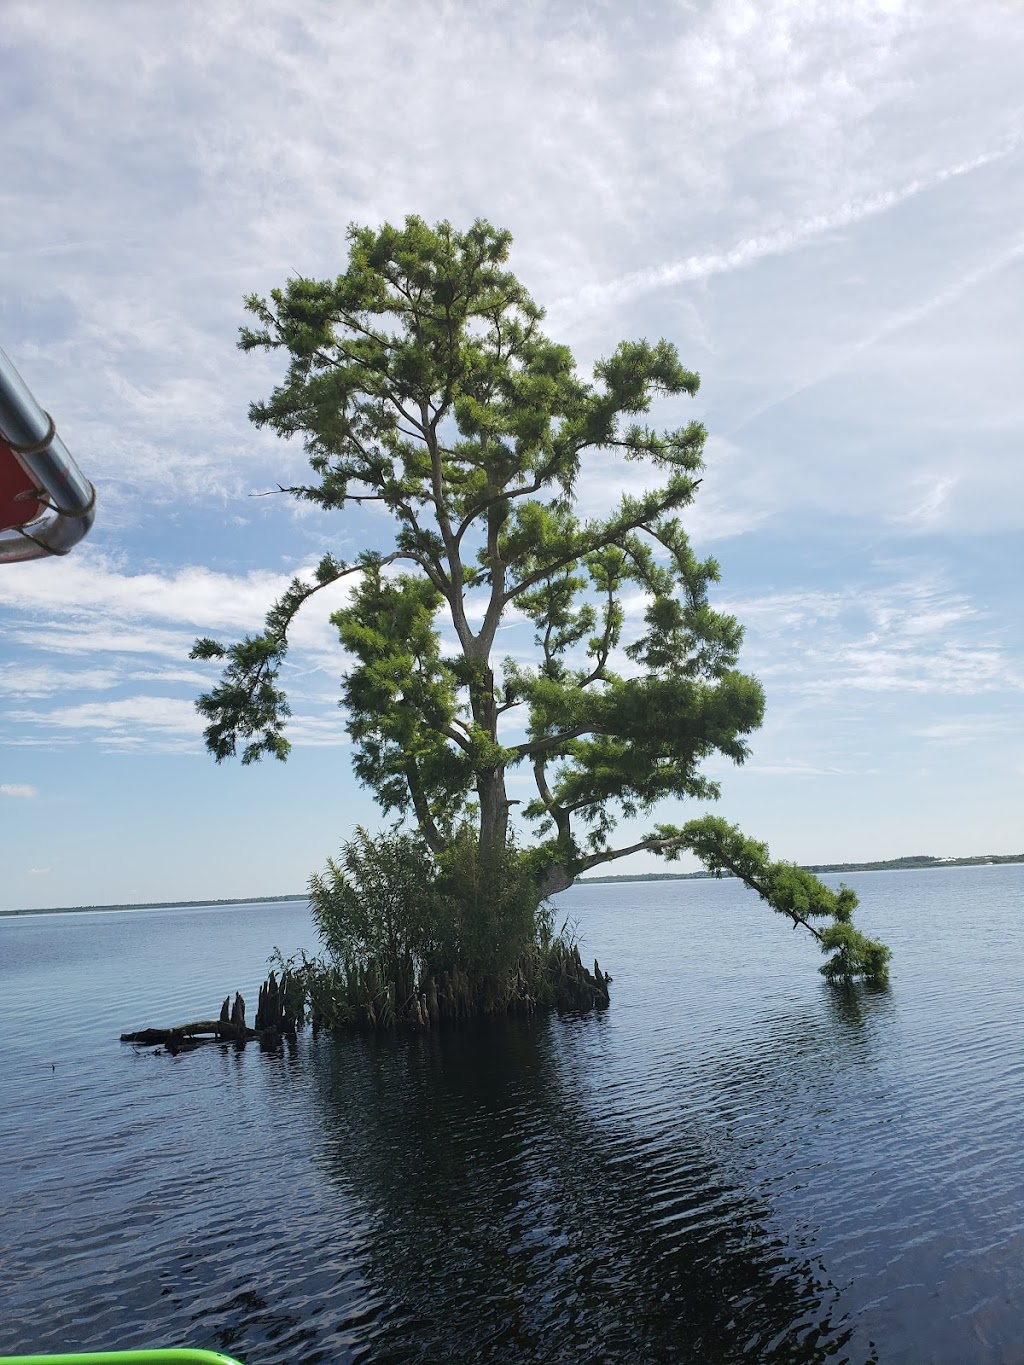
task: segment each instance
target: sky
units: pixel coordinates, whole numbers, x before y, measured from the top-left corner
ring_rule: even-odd
[[[294,712],[289,763],[213,764],[193,702],[217,675],[187,656],[197,634],[230,640],[258,627],[278,591],[328,549],[345,558],[381,531],[369,510],[331,517],[264,492],[303,474],[303,447],[252,428],[246,410],[281,379],[280,360],[236,349],[244,295],[344,269],[348,223],[489,219],[514,234],[510,266],[547,311],[546,332],[572,347],[583,374],[622,339],[667,337],[702,378],[700,393],[658,410],[667,425],[700,418],[709,430],[706,477],[686,521],[695,547],[722,565],[714,602],[746,625],[742,665],[765,683],[767,716],[746,765],[710,767],[724,788],[717,810],[784,859],[830,861],[1022,851],[1024,388],[1020,379],[1024,251],[1024,26],[1019,1],[782,0],[639,3],[286,0],[148,5],[110,0],[6,0],[0,43],[0,339],[99,493],[95,530],[67,559],[0,568],[0,909],[283,894],[298,891],[357,825],[381,822],[369,794],[354,781],[338,690],[345,662],[321,597],[309,605],[284,676]],[[623,476],[602,457],[585,469],[579,492],[585,512],[607,508]],[[635,856],[608,871],[656,871],[656,860]],[[668,804],[666,821],[698,812]]]

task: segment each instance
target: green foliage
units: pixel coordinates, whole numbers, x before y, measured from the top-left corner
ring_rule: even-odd
[[[228,659],[221,684],[197,700],[197,709],[210,723],[204,732],[205,743],[218,762],[236,755],[239,737],[245,740],[241,760],[245,766],[269,754],[284,762],[291,747],[283,733],[290,711],[284,692],[276,686],[278,673],[287,651],[287,630],[306,599],[350,571],[330,555],[324,556],[315,570],[312,584],[296,578],[281,599],[268,612],[264,633],[247,637],[229,648],[207,637],[196,640],[189,657],[197,660]]]
[[[595,366],[593,383],[579,377],[570,351],[542,335],[542,311],[505,266],[511,237],[481,221],[464,233],[409,217],[403,228],[350,229],[348,269],[334,280],[297,279],[246,304],[256,323],[242,332],[242,348],[281,351],[289,358],[284,382],[250,411],[255,424],[305,439],[315,480],[287,491],[329,509],[376,500],[390,513],[395,538],[389,553],[366,552],[349,565],[328,557],[310,585],[298,580],[270,614],[265,633],[230,647],[199,641],[195,656],[228,660],[222,684],[200,700],[209,748],[222,760],[244,740],[243,761],[287,754],[286,704],[277,680],[295,610],[319,588],[349,573],[359,577],[350,605],[333,618],[352,664],[344,680],[344,697],[359,775],[386,810],[413,815],[433,851],[442,852],[478,801],[480,842],[493,852],[505,844],[508,816],[505,771],[523,763],[534,770],[538,793],[523,814],[549,828],[564,858],[608,854],[616,817],[648,809],[663,796],[709,796],[715,791],[697,769],[716,750],[741,762],[764,707],[759,685],[734,670],[742,632],[733,618],[713,611],[706,596],[718,565],[695,558],[676,513],[693,499],[706,435],[698,422],[661,432],[641,421],[655,397],[694,394],[699,382],[669,343],[625,342]],[[573,493],[584,462],[610,453],[648,463],[647,492],[623,495],[609,516],[584,521],[573,511]],[[498,624],[514,609],[533,623],[538,643],[535,665],[507,660],[498,678],[492,656]],[[623,650],[641,670],[625,676],[611,667],[624,624],[623,594],[639,590],[648,600],[644,629]],[[498,721],[513,710],[522,739],[506,745]],[[439,634],[445,620],[459,647],[442,655]],[[586,833],[589,853],[576,856],[574,826]]]
[[[456,821],[465,809],[465,796],[472,779],[472,740],[467,736],[465,749],[449,741],[457,718],[457,671],[442,658],[434,619],[442,598],[429,580],[409,574],[385,578],[377,560],[368,559],[349,606],[331,617],[354,664],[343,680],[343,700],[350,718],[348,730],[356,745],[355,770],[362,781],[373,788],[384,811],[413,812],[431,847],[438,851],[447,844]]]
[[[382,965],[392,974],[408,961],[423,957],[430,939],[429,904],[436,871],[422,840],[412,833],[393,832],[386,836],[373,836],[360,826],[352,838],[342,845],[340,860],[329,859],[324,873],[311,876],[309,893],[314,923],[329,955],[337,962],[353,962],[364,968],[372,964]]]
[[[475,830],[463,825],[448,848],[439,855],[439,871],[434,890],[436,900],[435,921],[440,931],[435,945],[440,969],[450,962],[461,966],[474,979],[492,981],[499,992],[518,961],[532,944],[550,936],[543,910],[538,907],[537,887],[527,858],[511,844],[494,851],[481,848]]]
[[[663,856],[673,861],[685,851],[694,852],[709,870],[720,876],[727,871],[741,879],[778,912],[810,931],[818,939],[823,952],[832,954],[821,970],[830,982],[848,982],[859,976],[878,986],[887,984],[890,950],[884,945],[866,938],[850,923],[859,899],[846,885],[833,890],[808,871],[792,863],[770,860],[767,846],[746,837],[742,832],[722,819],[708,816],[688,823],[680,829],[662,825],[656,832],[656,838],[664,843]],[[813,919],[828,919],[832,922],[820,930],[809,922]]]
[[[324,947],[324,957],[280,964],[290,981],[299,982],[315,1025],[335,1028],[347,1026],[390,1027],[401,1022],[423,1028],[443,1013],[453,1017],[546,1005],[576,1008],[607,1002],[607,985],[583,969],[575,943],[553,935],[550,912],[538,901],[528,859],[510,846],[498,858],[483,858],[472,830],[463,829],[436,861],[419,835],[397,830],[373,836],[360,827],[322,874],[311,877],[310,894],[314,920]]]
[[[705,760],[719,754],[741,764],[764,711],[760,683],[737,668],[743,629],[709,603],[718,565],[695,557],[679,518],[699,487],[705,432],[697,421],[660,431],[645,422],[653,401],[696,394],[699,382],[669,342],[623,341],[582,378],[570,350],[543,335],[543,312],[506,266],[511,237],[480,220],[465,232],[409,216],[402,227],[350,227],[348,267],[333,280],[297,279],[245,302],[254,322],[242,330],[240,347],[282,354],[283,382],[249,410],[255,425],[305,440],[311,481],[282,491],[328,510],[379,503],[389,541],[346,562],[326,555],[309,581],[298,578],[268,614],[265,631],[231,646],[201,639],[192,657],[225,660],[222,682],[198,701],[214,757],[286,758],[288,706],[279,679],[295,614],[312,595],[349,574],[355,579],[348,605],[333,616],[347,660],[342,692],[357,773],[385,811],[414,822],[434,860],[433,904],[437,941],[402,939],[414,957],[441,950],[453,969],[500,981],[542,894],[564,888],[585,870],[629,853],[674,847],[657,833],[625,847],[612,844],[617,820],[649,813],[663,798],[715,798],[719,788],[701,772]],[[313,892],[338,902],[346,941],[363,944],[352,961],[368,972],[380,949],[373,924],[360,924],[341,886],[371,875],[371,848],[358,840],[359,867],[331,867]],[[510,855],[508,774],[517,768],[532,775],[536,793],[520,807],[536,838],[531,853]],[[579,517],[574,492],[584,471],[624,488],[606,516]],[[498,628],[511,617],[526,619],[534,634],[534,658],[495,659]],[[628,599],[643,600],[643,619],[624,640]],[[836,941],[836,962],[859,962],[853,947]],[[641,462],[630,489],[627,463]]]
[[[464,826],[435,861],[420,835],[399,830],[373,835],[360,827],[342,847],[339,860],[329,859],[324,873],[312,876],[309,887],[314,922],[328,955],[336,962],[375,967],[390,978],[411,964],[417,973],[424,968],[436,974],[458,966],[475,979],[503,980],[528,946],[541,936],[545,920],[538,908],[535,880],[530,875],[528,861],[511,845],[496,854],[482,853],[473,830]]]

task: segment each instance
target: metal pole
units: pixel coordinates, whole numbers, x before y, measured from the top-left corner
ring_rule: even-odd
[[[95,489],[81,472],[59,436],[51,418],[38,404],[8,356],[0,348],[0,439],[8,446],[14,457],[45,496],[48,507],[47,514],[25,527],[0,531],[0,563],[11,562],[67,553],[91,528],[95,515]]]

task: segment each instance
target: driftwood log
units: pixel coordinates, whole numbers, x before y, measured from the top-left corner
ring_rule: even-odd
[[[193,1050],[206,1043],[232,1044],[241,1049],[250,1041],[256,1041],[263,1051],[271,1051],[279,1046],[283,1036],[295,1037],[299,1021],[296,1017],[287,974],[279,981],[272,972],[260,989],[255,1028],[247,1026],[245,1018],[245,1002],[240,993],[236,993],[232,1003],[230,995],[226,997],[217,1020],[199,1020],[168,1028],[146,1028],[120,1035],[120,1041],[144,1047],[161,1046],[171,1055]]]

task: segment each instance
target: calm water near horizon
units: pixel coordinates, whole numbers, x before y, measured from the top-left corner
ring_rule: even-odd
[[[174,1059],[118,1044],[120,1031],[214,1014],[228,990],[242,989],[252,1010],[270,951],[316,947],[305,903],[0,917],[0,1353],[186,1344],[223,1349],[250,1365],[353,1361],[662,1362],[1024,1362],[1024,865],[850,874],[862,901],[859,923],[895,949],[890,991],[833,991],[817,975],[817,949],[733,880],[578,886],[555,899],[557,920],[577,920],[585,952],[613,974],[612,1007],[602,1016],[511,1021],[420,1038],[310,1039],[276,1057],[212,1046]]]

